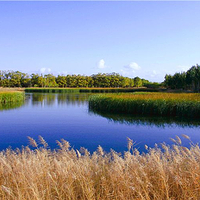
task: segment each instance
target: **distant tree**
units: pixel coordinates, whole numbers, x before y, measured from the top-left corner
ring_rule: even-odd
[[[102,87],[106,88],[111,87],[132,87],[134,86],[139,87],[149,82],[147,81],[149,80],[141,79],[138,77],[132,78],[124,77],[119,74],[114,72],[112,73],[102,73],[94,74],[90,76],[86,76],[78,74],[79,75],[58,75],[57,77],[52,74],[44,74],[44,75],[36,73],[32,73],[31,75],[17,71],[6,71],[0,70],[0,86],[3,87]]]
[[[200,90],[200,67],[197,63],[196,66],[192,66],[187,72],[186,78],[189,85],[190,84],[192,86],[192,90],[196,92],[199,92]]]
[[[63,75],[58,75],[58,78],[57,76],[56,81],[59,87],[66,87],[67,85],[67,81],[65,76]]]
[[[45,74],[43,79],[41,78],[42,76],[40,76],[40,82],[41,80],[40,86],[42,83],[43,85],[45,80],[45,85],[47,87],[57,87],[56,78],[53,74],[47,74],[46,76]]]
[[[134,86],[137,87],[141,87],[142,85],[142,81],[139,77],[135,77],[134,80]]]

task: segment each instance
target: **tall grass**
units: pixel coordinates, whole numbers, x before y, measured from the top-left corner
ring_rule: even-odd
[[[22,92],[11,91],[9,92],[0,92],[0,104],[4,104],[14,102],[20,102],[24,100],[25,96],[26,95]]]
[[[200,94],[188,93],[182,93],[178,94],[170,93],[142,93],[124,94],[110,94],[98,95],[90,96],[89,101],[89,106],[91,110],[104,112],[117,113],[124,113],[136,115],[157,116],[172,116],[174,117],[200,119]]]
[[[43,146],[41,148],[33,138],[29,138],[30,142],[36,150],[32,150],[28,147],[25,147],[21,150],[14,150],[8,149],[5,151],[0,152],[0,199],[11,200],[23,200],[27,199],[36,200],[52,200],[57,199],[64,200],[130,200],[134,199],[143,200],[186,200],[191,199],[196,200],[200,199],[200,150],[199,146],[192,144],[190,149],[181,146],[181,138],[171,139],[176,143],[171,148],[163,143],[161,147],[156,146],[153,148],[146,147],[148,153],[144,154],[140,154],[133,146],[134,142],[128,137],[128,151],[124,152],[123,156],[113,150],[106,154],[100,145],[92,155],[84,147],[79,150],[70,149],[69,143],[65,140],[57,141],[60,149],[54,150],[50,150],[45,140],[40,136],[40,142]],[[187,135],[182,135],[186,138],[190,139]]]

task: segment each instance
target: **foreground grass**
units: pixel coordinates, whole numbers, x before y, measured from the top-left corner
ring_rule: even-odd
[[[104,112],[117,113],[124,113],[137,115],[158,116],[170,116],[183,118],[187,118],[200,119],[200,94],[190,93],[159,93],[141,92],[143,93],[123,94],[110,94],[98,95],[90,96],[89,101],[89,106],[91,110]]]
[[[128,151],[122,156],[112,150],[106,154],[100,146],[95,153],[91,154],[85,149],[81,147],[80,151],[69,148],[69,144],[66,140],[57,141],[61,149],[55,150],[50,150],[42,137],[40,137],[40,141],[43,145],[43,147],[38,148],[36,141],[29,137],[31,143],[36,149],[32,150],[28,147],[15,151],[10,149],[0,152],[0,199],[26,200],[24,199],[39,200],[61,199],[70,200],[93,200],[97,199],[106,200],[130,200],[134,199],[143,200],[186,200],[191,199],[195,200],[200,199],[200,150],[199,146],[192,144],[190,149],[181,146],[181,139],[176,136],[175,145],[171,148],[163,143],[162,149],[157,147],[153,148],[146,147],[149,153],[141,154],[135,149],[133,149],[133,141],[128,138]],[[190,139],[185,134],[184,137]]]

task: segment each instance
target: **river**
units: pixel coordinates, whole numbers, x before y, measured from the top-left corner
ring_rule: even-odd
[[[65,94],[57,93],[26,93],[26,99],[24,104],[15,108],[2,110],[0,112],[0,150],[3,150],[9,147],[15,148],[28,145],[27,135],[37,140],[40,134],[49,144],[49,148],[58,148],[56,140],[64,139],[68,141],[74,149],[78,149],[81,147],[85,147],[91,152],[95,151],[99,144],[101,145],[105,151],[109,151],[111,148],[118,152],[122,152],[127,150],[127,137],[131,138],[134,142],[134,146],[141,152],[145,152],[144,144],[150,147],[154,147],[155,143],[159,144],[163,142],[170,144],[174,143],[169,139],[175,137],[176,135],[182,138],[180,134],[187,134],[195,144],[200,141],[200,122],[185,122],[169,119],[150,119],[137,116],[128,116],[114,115],[111,113],[106,113],[102,114],[92,112],[88,107],[88,103],[87,99],[90,94],[82,93],[71,93]],[[182,141],[184,146],[189,146],[189,141],[183,137]]]

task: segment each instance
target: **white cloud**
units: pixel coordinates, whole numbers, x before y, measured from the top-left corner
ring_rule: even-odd
[[[135,70],[140,70],[141,68],[137,63],[133,62],[132,62],[128,65],[124,67],[130,69]]]
[[[180,64],[177,68],[182,72],[184,71],[185,72],[191,67],[185,66],[181,66]]]
[[[155,70],[152,71],[153,75],[156,75],[160,73]]]
[[[122,71],[121,69],[122,74],[126,76],[136,74],[134,73],[142,68],[137,64],[138,63],[132,62],[131,63],[123,67]]]
[[[67,75],[68,73],[68,71],[63,71],[62,74]]]
[[[106,68],[105,62],[104,59],[101,59],[98,63],[98,67],[99,69],[103,69]]]
[[[51,69],[49,68],[41,68],[40,71],[41,74],[49,74],[51,71]]]

